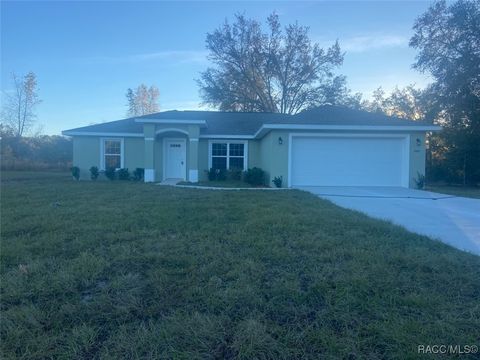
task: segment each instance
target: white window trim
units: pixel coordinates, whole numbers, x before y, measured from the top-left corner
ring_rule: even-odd
[[[105,167],[105,141],[120,141],[120,168],[124,168],[124,138],[123,138],[102,137],[101,139],[100,137],[100,170],[106,170]]]
[[[230,164],[230,159],[229,150],[230,144],[243,144],[244,146],[244,157],[243,155],[244,161],[243,166],[244,170],[248,170],[248,141],[223,140],[209,140],[208,145],[208,169],[209,171],[212,167],[212,144],[217,143],[223,144],[227,144],[227,154],[226,156],[227,162],[226,166],[228,171],[230,169],[229,162]],[[235,157],[237,156],[232,156]]]

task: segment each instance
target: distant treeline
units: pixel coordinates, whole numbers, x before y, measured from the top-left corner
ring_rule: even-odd
[[[0,132],[1,140],[1,170],[40,170],[44,169],[57,170],[68,170],[72,165],[72,139],[56,135],[52,136],[44,135],[33,137],[17,137],[5,132]]]

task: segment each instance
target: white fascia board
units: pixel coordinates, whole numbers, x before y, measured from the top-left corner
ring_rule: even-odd
[[[165,119],[154,119],[156,118],[142,119],[137,118],[133,121],[140,123],[145,123],[166,124],[173,124],[194,125],[206,125],[206,121],[204,120],[185,120]]]
[[[78,131],[62,131],[62,135],[71,136],[93,136],[114,137],[144,137],[144,133],[126,133],[104,132],[98,132]]]
[[[436,125],[419,126],[403,125],[386,126],[368,125],[319,125],[297,124],[268,124],[263,126],[255,133],[254,138],[256,138],[269,130],[281,129],[288,130],[322,130],[345,131],[440,131],[442,128]]]
[[[201,135],[199,136],[200,138],[213,139],[254,139],[254,136],[252,135]]]

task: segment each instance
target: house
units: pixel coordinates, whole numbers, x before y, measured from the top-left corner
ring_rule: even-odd
[[[145,168],[145,182],[158,182],[168,179],[180,179],[192,182],[206,179],[208,169],[243,169],[259,167],[266,171],[268,184],[275,176],[283,176],[283,186],[391,186],[414,187],[416,176],[425,172],[425,133],[442,129],[435,125],[335,106],[327,105],[293,115],[270,113],[223,112],[211,111],[168,111],[62,131],[64,135],[73,136],[73,164],[81,169],[81,178],[89,178],[89,168],[94,165],[103,170],[108,167],[133,169]]]

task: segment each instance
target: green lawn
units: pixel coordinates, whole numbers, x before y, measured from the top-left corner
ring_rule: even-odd
[[[418,344],[445,344],[480,345],[480,258],[355,212],[342,209],[307,193],[293,190],[284,192],[256,191],[227,192],[176,188],[129,182],[74,182],[69,175],[54,174],[4,173],[1,191],[1,358],[117,359],[122,358],[233,359],[416,359]]]
[[[458,186],[438,185],[426,185],[426,190],[440,193],[458,196],[462,197],[479,198],[480,200],[480,187],[464,187]]]

